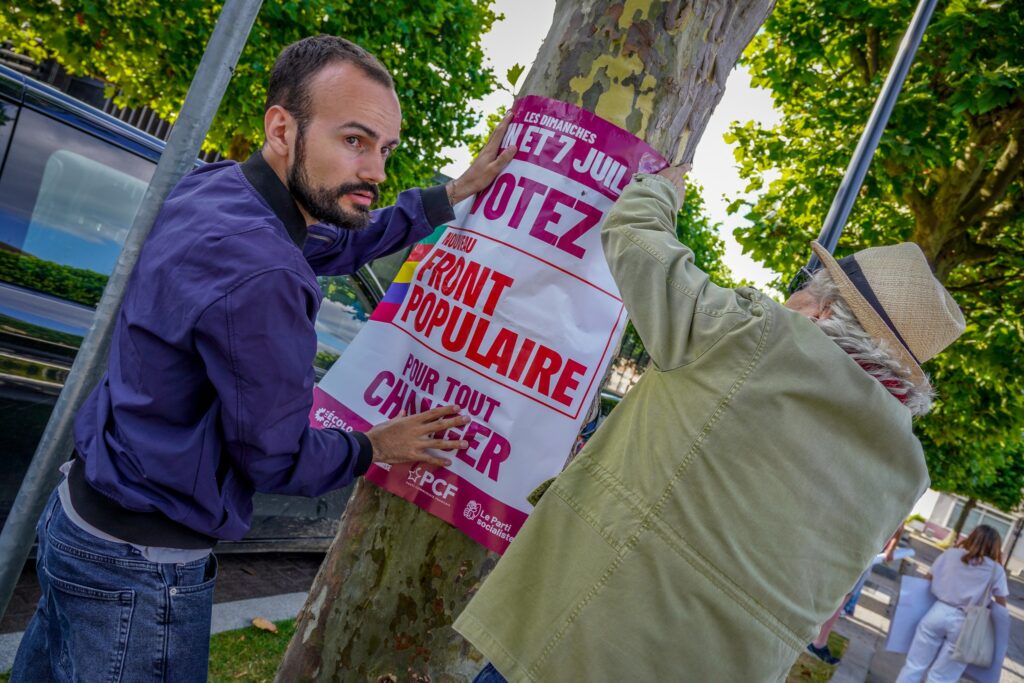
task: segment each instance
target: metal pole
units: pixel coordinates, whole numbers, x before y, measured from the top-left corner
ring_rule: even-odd
[[[262,0],[226,0],[164,150],[98,306],[89,330],[80,348],[0,535],[0,616],[5,612],[17,581],[32,546],[36,523],[57,480],[59,464],[70,457],[73,449],[73,422],[79,407],[105,371],[110,340],[129,277],[165,197],[181,178],[192,168],[262,4]]]
[[[830,253],[834,251],[872,160],[873,156],[901,90],[902,86],[936,5],[937,0],[921,0],[909,27],[904,36],[895,59],[864,130],[822,227],[818,240]],[[794,278],[789,287],[790,293],[798,289],[809,276],[821,266],[819,259],[812,254],[810,261]]]

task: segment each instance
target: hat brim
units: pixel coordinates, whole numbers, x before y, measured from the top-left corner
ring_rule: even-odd
[[[812,242],[812,249],[832,277],[843,298],[849,306],[852,312],[867,333],[873,337],[885,341],[890,349],[911,372],[910,380],[919,387],[925,387],[929,384],[925,373],[913,356],[856,287],[833,256],[816,240]]]

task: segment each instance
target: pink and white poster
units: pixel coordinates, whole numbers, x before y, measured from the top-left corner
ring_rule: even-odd
[[[311,415],[312,425],[363,431],[404,411],[411,414],[449,403],[460,405],[473,422],[446,435],[467,440],[468,449],[447,453],[451,466],[371,466],[366,478],[441,518],[492,550],[504,552],[532,509],[526,498],[532,490],[562,469],[625,325],[626,313],[603,254],[599,232],[603,220],[634,172],[653,172],[667,166],[664,159],[642,141],[593,114],[563,102],[532,96],[517,101],[502,147],[517,145],[518,154],[488,189],[455,207],[455,219],[429,243],[417,244],[369,322],[318,385]]]

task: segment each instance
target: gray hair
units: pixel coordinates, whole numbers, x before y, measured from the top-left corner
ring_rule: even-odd
[[[821,305],[829,305],[832,315],[827,319],[819,319],[814,321],[822,331],[864,368],[866,372],[883,384],[892,394],[901,400],[914,416],[926,415],[931,409],[934,395],[933,389],[927,379],[923,385],[918,385],[911,381],[911,371],[890,351],[887,343],[871,336],[866,332],[851,311],[830,274],[823,268],[815,272],[806,285],[806,291]]]

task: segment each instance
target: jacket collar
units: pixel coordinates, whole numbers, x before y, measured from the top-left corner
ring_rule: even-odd
[[[240,165],[245,177],[266,202],[283,224],[289,236],[299,249],[303,248],[307,235],[306,222],[289,190],[262,156],[262,151],[258,150]]]

